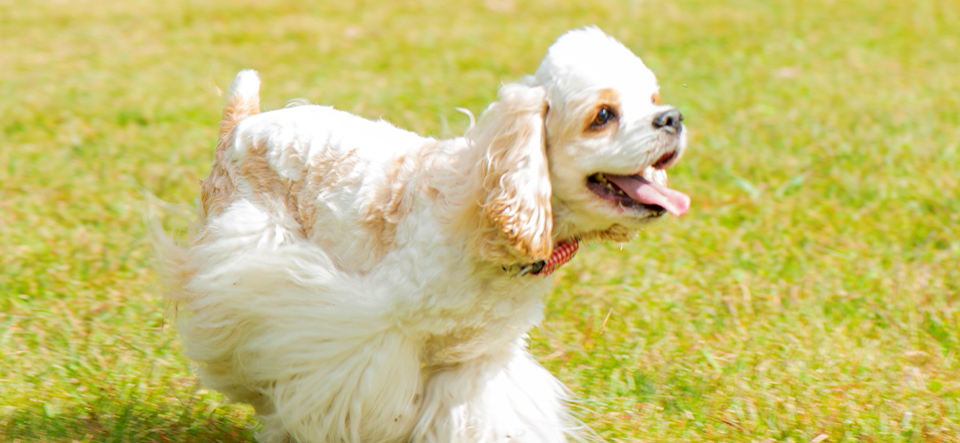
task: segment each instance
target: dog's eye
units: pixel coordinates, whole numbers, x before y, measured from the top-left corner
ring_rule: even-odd
[[[655,92],[651,97],[651,100],[652,104],[656,105],[660,105],[661,101],[659,92]]]
[[[594,128],[598,128],[603,126],[611,120],[616,117],[612,110],[606,107],[602,107],[597,113],[591,125]]]

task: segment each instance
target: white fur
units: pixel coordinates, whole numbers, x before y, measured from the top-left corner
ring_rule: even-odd
[[[299,106],[256,115],[259,81],[252,71],[242,71],[230,90],[215,168],[205,185],[198,235],[186,254],[171,254],[171,272],[180,282],[172,297],[182,305],[179,327],[189,357],[201,363],[203,382],[235,400],[253,404],[264,425],[257,438],[265,442],[564,442],[575,429],[564,405],[567,391],[525,349],[525,333],[542,320],[542,298],[551,281],[536,276],[514,277],[503,268],[548,257],[554,242],[617,226],[634,231],[651,217],[603,203],[583,188],[584,178],[595,172],[631,173],[645,170],[662,153],[683,147],[682,135],[671,139],[655,134],[649,122],[661,108],[650,103],[650,95],[657,91],[655,78],[630,51],[595,28],[568,32],[554,44],[535,75],[501,90],[500,99],[464,137],[439,141],[322,106]],[[623,109],[618,130],[604,135],[583,134],[580,122],[598,87],[617,90]],[[667,174],[655,170],[650,178],[663,184]]]
[[[238,73],[228,89],[227,96],[228,100],[239,97],[246,98],[252,98],[258,96],[260,84],[260,79],[255,71],[247,69],[248,70],[243,70]]]

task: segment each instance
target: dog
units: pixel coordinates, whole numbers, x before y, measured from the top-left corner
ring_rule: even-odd
[[[168,250],[167,269],[177,284],[170,297],[178,304],[178,323],[187,356],[198,363],[203,382],[232,400],[252,404],[262,424],[260,442],[563,442],[581,432],[566,410],[567,389],[526,351],[526,332],[543,320],[542,298],[550,286],[549,274],[569,259],[583,241],[628,241],[639,229],[667,213],[681,217],[690,207],[690,197],[667,186],[667,170],[684,154],[686,135],[680,112],[660,102],[656,76],[626,47],[594,26],[566,32],[552,44],[535,74],[499,87],[498,98],[461,137],[439,140],[323,106],[304,105],[260,113],[258,74],[241,71],[229,89],[211,172],[201,185],[197,231],[189,248]]]

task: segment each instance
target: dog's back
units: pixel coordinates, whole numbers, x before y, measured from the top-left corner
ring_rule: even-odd
[[[265,425],[257,437],[261,441],[287,441],[288,433],[306,441],[336,441],[348,436],[351,441],[403,441],[413,428],[421,389],[417,349],[399,333],[389,333],[367,340],[390,311],[380,292],[367,289],[361,270],[381,255],[383,235],[390,225],[388,212],[374,213],[363,203],[393,196],[390,185],[403,172],[404,154],[430,141],[382,122],[372,122],[325,106],[302,106],[261,113],[258,94],[259,80],[253,71],[242,71],[228,91],[211,173],[202,183],[197,235],[188,251],[182,251],[173,269],[179,290],[170,296],[183,307],[178,324],[189,358],[202,362],[201,373],[205,385],[223,392],[234,400],[253,404]],[[355,398],[377,398],[379,403],[365,406],[361,420],[359,411],[315,415],[322,411],[349,408]],[[367,349],[390,366],[369,376],[370,356],[356,349]],[[355,392],[342,387],[358,386]],[[325,421],[319,428],[310,423]]]
[[[365,273],[391,248],[398,211],[409,210],[409,205],[400,205],[400,194],[407,192],[394,186],[412,169],[417,167],[418,157],[409,154],[434,141],[395,127],[384,121],[371,121],[325,106],[306,105],[260,113],[258,91],[260,82],[255,72],[247,70],[239,73],[229,89],[210,175],[202,182],[198,242],[210,241],[219,236],[211,227],[210,219],[218,217],[231,205],[239,201],[251,202],[269,215],[278,226],[277,239],[285,236],[311,240],[333,258],[342,270]]]

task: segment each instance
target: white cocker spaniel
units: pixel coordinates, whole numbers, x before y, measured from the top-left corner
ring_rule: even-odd
[[[167,248],[168,269],[177,283],[172,297],[179,305],[179,327],[188,357],[199,362],[203,382],[234,400],[253,405],[264,426],[257,436],[261,442],[389,443],[395,442],[563,442],[577,430],[565,407],[566,389],[525,350],[525,333],[542,320],[542,299],[552,281],[545,277],[571,257],[581,240],[626,241],[642,226],[666,213],[680,216],[689,209],[689,197],[668,187],[666,170],[684,153],[685,133],[680,112],[659,102],[657,78],[629,49],[594,27],[567,32],[553,44],[534,75],[501,87],[497,99],[463,137],[441,140],[423,137],[380,121],[372,121],[324,106],[302,106],[259,113],[259,79],[254,71],[239,72],[229,91],[211,173],[202,183],[197,234],[188,249]]]

